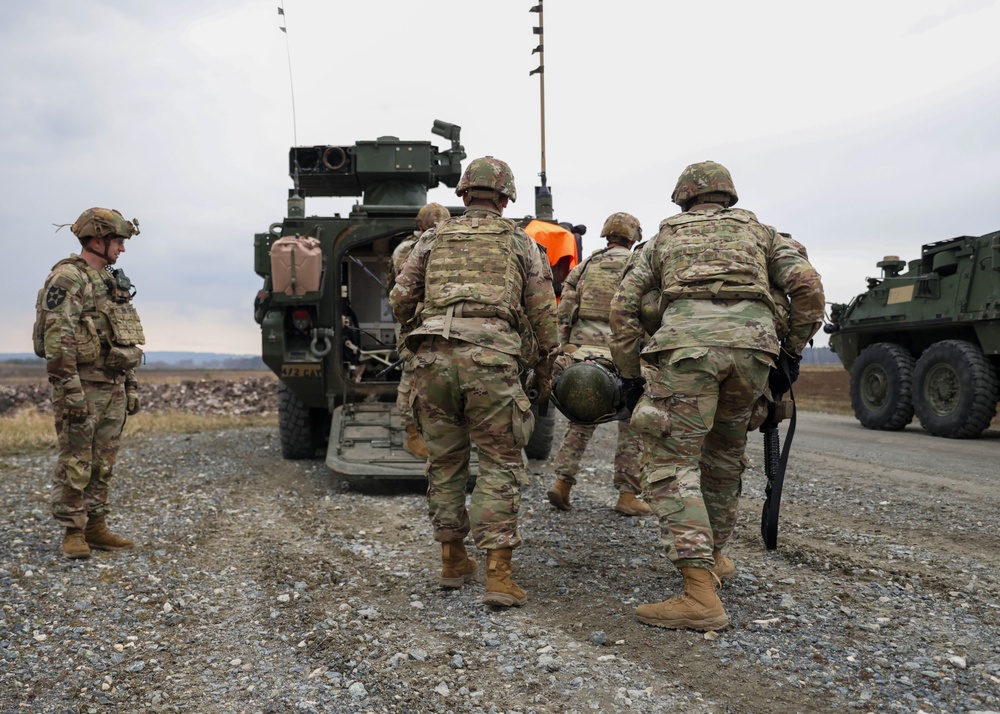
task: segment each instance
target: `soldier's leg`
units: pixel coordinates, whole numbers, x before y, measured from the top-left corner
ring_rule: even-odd
[[[766,387],[770,366],[769,357],[763,353],[744,349],[733,349],[733,368],[721,384],[717,411],[713,428],[707,436],[702,454],[702,491],[712,527],[715,551],[720,551],[730,538],[736,523],[740,496],[742,489],[742,474],[745,469],[745,450],[747,438],[747,428],[755,403]]]
[[[636,498],[642,491],[639,479],[639,467],[641,452],[641,440],[639,436],[627,421],[619,421],[614,468],[614,485],[619,494],[614,510],[629,516],[645,516],[651,513],[650,506]]]
[[[428,451],[425,473],[428,480],[428,507],[435,533],[435,539],[443,543],[464,539],[469,532],[470,524],[466,504],[466,486],[470,476],[469,463],[470,441],[458,375],[448,341],[440,338],[425,341],[416,355],[412,387],[413,391],[414,417],[424,435]]]
[[[102,516],[109,512],[108,503],[110,484],[117,459],[121,436],[126,414],[126,398],[123,384],[101,383],[87,393],[95,421],[92,458],[91,478],[84,494],[84,501],[89,517]]]
[[[649,385],[632,416],[631,425],[642,435],[644,464],[643,489],[646,500],[660,521],[662,539],[670,558],[678,568],[689,567],[712,568],[712,530],[701,489],[701,453],[705,438],[713,426],[719,391],[719,370],[721,361],[717,352],[703,348],[686,348],[673,351],[664,358],[656,381]]]
[[[413,413],[413,397],[412,393],[413,371],[413,359],[409,358],[404,364],[397,395],[397,406],[405,433],[403,448],[416,457],[426,459],[428,455],[427,448],[414,420]]]
[[[59,447],[59,456],[54,472],[50,505],[52,514],[59,524],[68,528],[84,528],[87,523],[87,509],[84,502],[84,492],[90,482],[94,433],[96,422],[92,414],[85,422],[70,423],[65,420],[62,408],[62,398],[56,387],[53,394],[54,421]]]
[[[555,457],[553,469],[557,477],[574,486],[577,482],[576,477],[585,450],[596,429],[596,425],[585,425],[570,423],[568,428]]]

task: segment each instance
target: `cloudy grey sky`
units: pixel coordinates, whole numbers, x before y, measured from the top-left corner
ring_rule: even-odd
[[[251,303],[261,281],[253,274],[252,236],[283,216],[288,187],[287,150],[293,145],[345,144],[386,135],[444,143],[429,133],[434,118],[459,124],[468,156],[495,155],[511,163],[522,199],[512,207],[517,216],[533,212],[531,197],[540,167],[539,91],[531,6],[536,0],[380,0],[376,2],[285,0],[296,118],[292,114],[288,56],[274,0],[37,0],[6,4],[0,40],[0,173],[5,250],[0,272],[9,306],[0,328],[0,352],[29,352],[35,295],[51,265],[79,247],[68,228],[54,234],[52,224],[72,222],[87,206],[108,206],[140,219],[142,230],[119,263],[138,287],[137,303],[151,350],[257,353],[260,343]],[[718,0],[710,5],[680,2],[545,0],[546,167],[558,218],[590,226],[585,248],[598,248],[600,224],[614,210],[634,213],[650,237],[661,219],[677,211],[668,200],[677,176],[687,163],[711,158],[730,167],[744,207],[805,243],[833,301],[849,301],[887,253],[915,259],[922,243],[1000,229],[996,192],[1000,165],[1000,56],[995,51],[1000,5],[994,0],[875,0],[811,3],[796,0]],[[307,205],[308,213],[348,209],[354,199]],[[447,188],[438,188],[429,198],[452,204]]]

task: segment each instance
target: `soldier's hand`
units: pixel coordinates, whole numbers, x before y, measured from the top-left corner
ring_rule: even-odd
[[[642,376],[635,378],[622,378],[622,384],[621,389],[625,407],[631,413],[635,408],[644,391],[644,387],[646,380]]]
[[[126,407],[126,412],[130,417],[140,411],[140,402],[137,391],[137,386],[131,385],[126,386],[126,398],[127,402]]]
[[[778,365],[770,371],[769,384],[772,396],[776,399],[790,390],[791,386],[798,378],[800,371],[801,356],[795,356],[781,349],[778,359]]]
[[[540,406],[548,402],[551,395],[552,381],[551,377],[536,376],[533,386],[533,391],[535,391],[534,399],[531,400],[533,405]]]

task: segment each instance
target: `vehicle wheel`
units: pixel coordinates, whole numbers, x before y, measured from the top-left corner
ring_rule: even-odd
[[[911,391],[912,378],[915,362],[914,358],[905,348],[892,343],[876,343],[865,348],[857,358],[852,368],[850,384],[851,403],[856,417],[863,426],[870,429],[894,431],[902,429],[913,420],[914,410]]]
[[[538,406],[533,405],[532,410],[535,416],[534,429],[531,437],[524,450],[529,459],[538,460],[543,460],[547,459],[551,451],[555,422],[555,410],[550,407],[543,416],[539,414]]]
[[[279,382],[279,430],[283,458],[294,460],[314,458],[317,446],[314,437],[315,430],[311,412],[284,382]]]
[[[923,428],[933,435],[951,438],[971,438],[979,436],[989,425],[996,412],[998,397],[998,381],[996,370],[976,344],[962,340],[944,340],[929,347],[917,361],[914,376],[915,391],[914,400],[916,412]]]

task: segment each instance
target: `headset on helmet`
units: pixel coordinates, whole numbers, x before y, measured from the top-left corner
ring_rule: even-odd
[[[461,196],[468,192],[472,197],[479,198],[491,197],[490,191],[494,191],[509,198],[512,202],[516,200],[516,192],[513,173],[507,163],[491,156],[487,156],[472,161],[466,169],[456,188],[456,194]]]
[[[418,230],[423,231],[427,230],[433,227],[442,220],[449,218],[451,215],[449,209],[438,203],[429,203],[419,209],[415,220]]]
[[[574,363],[557,376],[554,381],[550,399],[564,416],[573,423],[591,425],[628,418],[629,412],[625,406],[622,382],[618,370],[612,361],[603,357],[588,357],[584,361]]]
[[[671,197],[672,201],[683,209],[692,198],[716,193],[729,195],[727,207],[735,205],[739,199],[729,171],[722,165],[712,161],[704,161],[687,166],[681,174]]]

